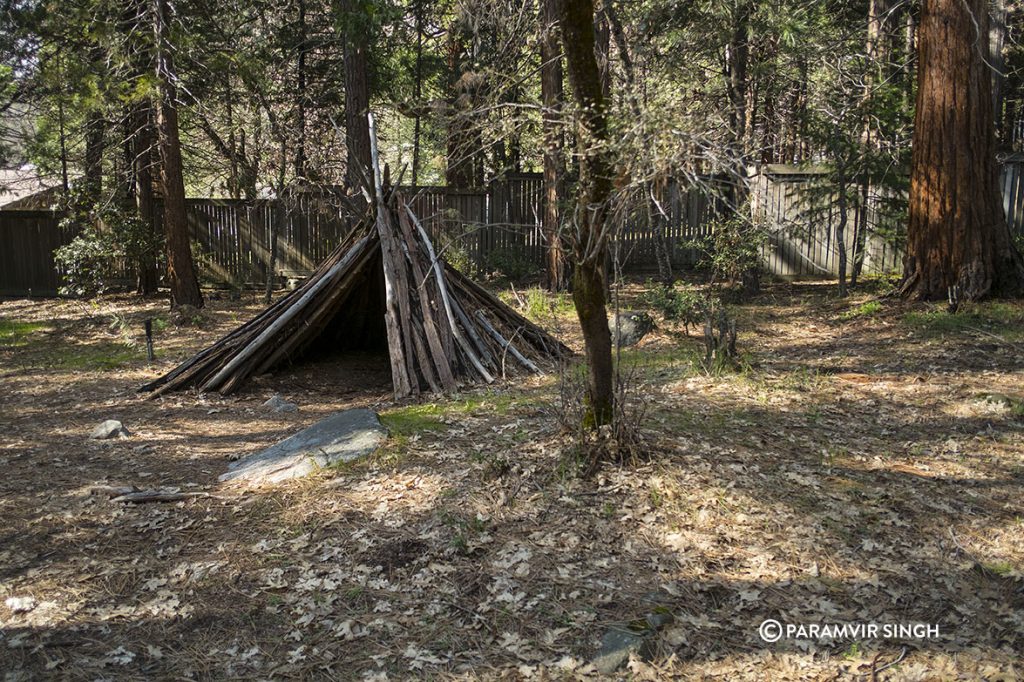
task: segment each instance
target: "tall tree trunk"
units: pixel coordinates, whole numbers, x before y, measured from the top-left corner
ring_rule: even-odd
[[[666,286],[672,286],[675,281],[672,268],[671,251],[665,229],[668,225],[669,217],[665,209],[668,184],[667,178],[661,177],[644,184],[644,189],[647,194],[644,198],[644,202],[647,207],[648,220],[651,227],[656,261],[658,269],[659,281]]]
[[[1014,246],[1002,212],[995,159],[990,70],[988,66],[988,0],[924,0],[919,31],[919,73],[912,156],[907,250],[902,293],[913,298],[934,300],[946,298],[953,289],[960,300],[976,300],[989,296],[1016,296],[1024,292],[1024,266]]]
[[[858,181],[859,202],[854,225],[854,234],[852,242],[852,265],[850,279],[850,286],[855,288],[862,272],[866,254],[867,234],[869,225],[870,189],[866,174],[862,174]]]
[[[917,70],[918,38],[917,34],[918,28],[917,19],[918,13],[911,7],[906,11],[904,33],[904,53],[902,81],[905,101],[908,106],[913,95],[915,83],[914,75]]]
[[[84,171],[84,185],[88,204],[93,207],[100,201],[103,187],[102,174],[105,128],[105,120],[103,112],[94,110],[89,113],[86,121]]]
[[[542,230],[546,242],[545,273],[545,287],[552,292],[562,291],[566,285],[566,272],[559,225],[560,204],[563,192],[563,181],[565,172],[563,123],[561,119],[563,95],[563,81],[561,49],[558,41],[557,24],[557,0],[540,0],[540,31],[541,81],[543,116],[544,157],[543,162],[544,190],[544,212],[542,220]]]
[[[847,297],[847,266],[846,229],[848,222],[848,198],[847,194],[848,182],[845,160],[838,160],[837,167],[836,180],[838,195],[837,205],[839,214],[839,219],[835,229],[835,234],[838,256],[838,293],[840,297]]]
[[[603,95],[608,100],[611,88],[611,26],[606,12],[604,3],[600,2],[595,6],[594,29],[594,42],[595,52]]]
[[[369,111],[369,86],[367,53],[368,45],[364,17],[358,15],[360,5],[352,0],[342,0],[344,34],[345,98],[347,162],[347,184],[350,191],[363,187],[366,181],[372,180],[370,144],[370,136],[367,115]],[[372,190],[372,186],[365,189]]]
[[[758,92],[749,77],[750,57],[750,21],[753,10],[752,2],[745,0],[733,9],[731,34],[726,56],[727,93],[730,101],[731,165],[730,172],[732,181],[727,192],[728,209],[744,223],[740,229],[745,233],[752,227],[748,207],[749,191],[747,168],[751,155],[755,115],[754,109],[758,100]],[[760,292],[760,269],[754,266],[741,273],[741,290],[744,298]]]
[[[137,105],[134,111],[134,135],[132,144],[133,154],[134,195],[139,216],[148,230],[156,230],[153,168],[157,161],[154,153],[155,134],[151,107],[147,104]],[[156,253],[149,253],[144,255],[138,264],[137,292],[142,295],[154,295],[157,291],[159,278]]]
[[[446,183],[452,188],[472,188],[482,186],[484,181],[484,152],[482,139],[475,112],[481,77],[473,70],[473,54],[466,55],[464,30],[461,19],[456,18],[449,30],[448,63],[450,109],[448,119]]]
[[[70,188],[68,162],[67,139],[63,90],[58,95],[58,119],[61,172],[62,190],[65,199],[67,198]]]
[[[135,253],[136,292],[143,296],[151,296],[157,293],[159,281],[158,261],[162,240],[158,239],[155,212],[154,169],[157,163],[156,140],[153,104],[149,98],[132,102],[127,109],[124,118],[125,127],[124,146],[126,159],[123,181],[125,185],[124,198],[125,209],[139,218],[145,237],[141,242],[146,246]],[[147,0],[126,0],[121,17],[121,31],[126,40],[132,76],[143,81],[154,67],[152,52],[145,47],[148,22]]]
[[[766,164],[779,162],[777,158],[779,154],[780,140],[780,129],[784,132],[784,127],[779,123],[776,102],[779,98],[778,93],[774,92],[771,86],[765,88],[763,100],[763,112],[760,117],[763,122],[761,130],[760,155],[760,161]]]
[[[156,53],[156,122],[161,160],[161,182],[163,190],[163,218],[166,241],[169,280],[172,307],[186,304],[199,308],[204,304],[196,273],[190,246],[186,210],[178,122],[174,65],[168,42],[170,21],[172,12],[171,0],[153,0]]]
[[[864,77],[863,112],[860,141],[866,156],[879,148],[888,131],[878,129],[878,119],[872,116],[872,102],[877,84],[886,81],[892,75],[893,19],[891,0],[869,0],[865,50],[868,60],[868,67]],[[854,181],[858,186],[854,230],[854,237],[852,241],[852,255],[853,265],[850,281],[850,286],[856,286],[864,258],[863,252],[867,242],[868,216],[868,201],[870,194],[871,178],[867,171],[861,171]],[[841,283],[841,295],[845,295],[845,286]]]
[[[745,158],[748,150],[746,135],[748,126],[747,95],[748,86],[747,75],[749,56],[749,22],[751,10],[749,3],[743,2],[735,9],[731,34],[725,57],[726,62],[727,90],[730,106],[729,119],[735,156]]]
[[[589,426],[609,424],[613,417],[613,374],[611,337],[608,323],[604,281],[604,266],[608,252],[609,230],[606,223],[607,207],[612,189],[612,165],[608,148],[608,132],[604,93],[595,52],[593,0],[562,0],[560,10],[561,28],[567,71],[577,107],[577,139],[580,171],[575,225],[570,234],[576,268],[573,275],[573,299],[583,334],[588,368],[587,421]]]
[[[659,194],[663,195],[667,179],[655,172],[645,171],[646,175],[658,175],[657,179],[653,179],[643,182],[641,190],[646,208],[646,217],[651,230],[660,282],[670,287],[674,282],[671,263],[671,250],[665,232],[668,217],[661,201],[656,198]],[[638,121],[642,121],[643,113],[639,99],[641,86],[637,81],[634,64],[626,38],[626,33],[615,9],[613,0],[602,0],[603,21],[607,24],[609,32],[617,48],[625,81],[626,99],[633,114]],[[598,21],[598,35],[602,21]],[[598,53],[599,61],[601,50],[599,46]]]
[[[412,175],[411,180],[412,184],[415,188],[419,184],[422,106],[421,99],[422,95],[423,65],[423,13],[422,0],[416,0],[414,8],[415,14],[417,40],[416,42],[414,98],[415,113],[412,167],[411,171]]]
[[[277,202],[276,209],[270,232],[270,241],[269,256],[267,264],[265,284],[265,302],[268,306],[272,300],[272,295],[278,256],[278,241],[281,228],[287,218],[287,208],[285,194],[287,151],[287,139],[282,139],[280,143],[280,152],[276,196]]]
[[[295,157],[295,174],[297,178],[305,178],[307,174],[306,135],[307,78],[306,73],[307,34],[306,17],[306,0],[298,0],[298,23],[299,37],[297,67],[297,124],[297,133]]]
[[[136,131],[136,111],[137,105],[129,105],[124,108],[121,120],[122,133],[121,138],[122,164],[117,173],[117,179],[120,186],[117,192],[117,196],[123,209],[127,212],[134,212],[136,205],[135,162],[134,164]]]
[[[887,70],[890,56],[890,48],[892,41],[890,26],[891,18],[891,0],[869,0],[866,48],[867,57],[881,70]]]

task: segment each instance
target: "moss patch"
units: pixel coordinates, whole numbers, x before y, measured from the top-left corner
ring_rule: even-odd
[[[47,356],[44,364],[68,369],[81,370],[112,370],[124,367],[143,358],[143,353],[140,349],[125,343],[100,343],[87,345],[73,345],[51,350]]]
[[[392,438],[405,437],[424,431],[437,431],[445,429],[442,420],[444,409],[435,402],[392,409],[380,414],[381,421],[388,429]]]
[[[865,317],[870,317],[882,311],[883,307],[879,301],[875,300],[871,300],[853,307],[844,312],[839,316],[841,320],[850,320]]]
[[[12,348],[26,346],[29,342],[29,337],[38,332],[47,329],[47,325],[35,322],[28,322],[19,320],[0,317],[0,347]]]
[[[981,331],[1000,336],[1008,340],[1024,340],[1024,330],[1021,325],[1024,321],[1024,306],[1018,303],[1000,302],[988,302],[973,305],[956,313],[949,313],[944,306],[921,311],[907,313],[903,318],[903,323],[921,337],[930,338],[937,338]]]

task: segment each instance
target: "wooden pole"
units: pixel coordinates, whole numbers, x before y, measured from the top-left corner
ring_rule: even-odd
[[[413,353],[411,345],[404,344],[399,311],[399,288],[397,267],[402,266],[387,219],[387,208],[384,202],[382,178],[377,145],[375,123],[372,113],[367,114],[370,136],[370,145],[376,209],[376,218],[375,223],[380,241],[385,285],[385,321],[388,340],[389,359],[391,366],[395,399],[406,397],[413,392],[413,382],[417,380],[415,374],[410,375],[406,352]]]

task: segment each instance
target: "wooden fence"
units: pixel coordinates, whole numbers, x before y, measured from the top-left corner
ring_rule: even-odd
[[[0,296],[54,296],[60,284],[60,276],[54,263],[53,250],[69,242],[72,236],[59,229],[60,214],[49,211],[25,210],[0,210]]]
[[[761,248],[761,255],[769,272],[780,277],[838,277],[838,229],[840,221],[836,191],[823,172],[809,172],[791,167],[770,167],[754,178],[752,189],[752,210],[755,221],[765,229],[768,236]],[[851,201],[847,212],[844,240],[850,270],[856,242],[860,243],[863,253],[863,274],[882,274],[900,271],[903,255],[900,246],[904,240],[902,200],[898,194],[870,186],[865,200]]]
[[[333,195],[309,195],[288,198],[282,211],[276,200],[251,202],[192,198],[186,205],[200,273],[207,282],[240,286],[265,281],[271,231],[279,216],[277,276],[304,276],[339,243],[351,226],[351,212]],[[481,191],[456,191],[441,187],[405,188],[409,203],[446,256],[481,273],[514,260],[519,268],[542,269],[545,245],[540,223],[545,202],[541,175],[516,175]],[[794,167],[768,166],[753,180],[752,195],[754,214],[769,232],[761,253],[770,273],[786,277],[831,277],[837,275],[836,225],[839,217],[820,174]],[[0,296],[56,295],[60,277],[53,260],[52,250],[72,239],[58,228],[60,215],[49,211],[0,211]],[[678,269],[692,266],[698,255],[682,243],[707,234],[722,204],[710,182],[699,187],[670,183],[661,190],[660,202],[668,216],[662,225],[673,263]],[[864,273],[894,272],[901,268],[901,219],[886,208],[898,197],[872,192],[867,205]],[[623,271],[636,273],[656,270],[656,239],[644,209],[622,222],[616,245]],[[1003,160],[1001,180],[1007,222],[1015,233],[1024,235],[1024,154]],[[848,254],[852,254],[854,230],[860,215],[851,209],[846,232]]]
[[[281,217],[277,238],[276,274],[285,277],[306,275],[338,245],[351,226],[349,214],[342,203],[328,196],[304,195],[290,198],[282,206],[275,200],[256,201],[196,199],[186,200],[186,207],[194,252],[202,277],[211,283],[241,285],[265,281],[267,265],[269,261],[272,229]],[[161,220],[157,218],[157,229],[162,229]]]

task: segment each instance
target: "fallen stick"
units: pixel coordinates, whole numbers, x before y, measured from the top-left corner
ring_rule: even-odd
[[[902,647],[900,654],[892,661],[880,667],[876,667],[882,653],[880,652],[873,658],[870,674],[870,678],[871,682],[877,682],[879,673],[898,664],[905,658],[907,651],[907,647]]]
[[[112,499],[113,502],[120,502],[137,504],[141,503],[156,502],[174,502],[187,499],[204,497],[207,498],[212,497],[209,493],[201,492],[173,492],[157,490],[145,490],[121,495]]]
[[[516,290],[513,283],[510,282],[511,291],[521,309],[526,309],[527,305],[526,301],[521,298],[519,294]]]
[[[134,486],[122,486],[100,485],[96,485],[89,488],[89,495],[105,495],[110,498],[127,495],[132,493],[139,492],[138,488]]]

